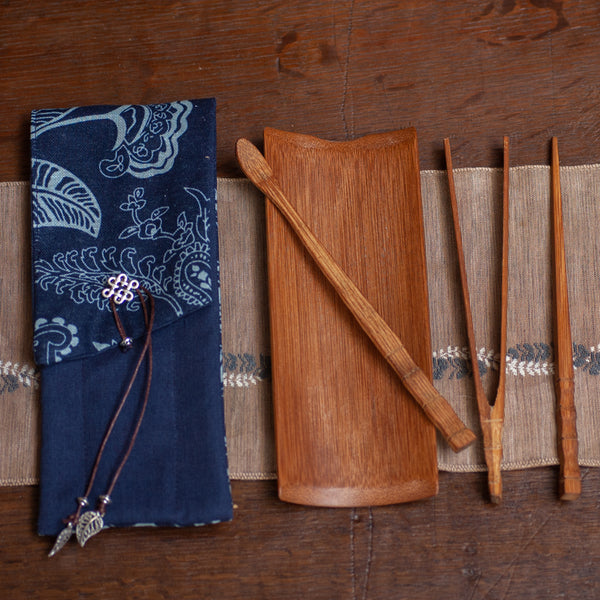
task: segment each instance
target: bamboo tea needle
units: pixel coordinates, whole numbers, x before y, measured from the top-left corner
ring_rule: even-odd
[[[464,425],[448,402],[439,394],[423,371],[417,366],[400,340],[317,238],[286,198],[267,161],[252,143],[244,139],[239,139],[236,145],[237,159],[242,169],[247,176],[270,200],[278,209],[293,229],[304,246],[372,342],[401,379],[405,387],[422,408],[430,420],[435,425],[454,451],[459,451],[475,441],[475,434]]]
[[[502,499],[501,463],[502,459],[502,436],[504,417],[507,317],[508,279],[508,253],[509,195],[509,145],[508,138],[504,136],[503,195],[501,295],[500,358],[500,372],[495,402],[491,406],[483,388],[479,367],[464,253],[455,187],[449,138],[444,140],[444,145],[448,180],[460,275],[462,296],[465,313],[469,351],[471,360],[476,400],[480,417],[486,465],[488,470],[488,488],[491,502],[495,504],[500,503]]]
[[[552,162],[551,167],[553,218],[554,294],[554,340],[556,356],[555,363],[555,389],[557,400],[557,416],[558,452],[560,465],[559,486],[559,495],[562,500],[575,500],[581,493],[581,480],[578,462],[578,444],[576,424],[576,412],[574,400],[574,390],[575,386],[569,308],[565,250],[559,158],[557,137],[552,137]]]

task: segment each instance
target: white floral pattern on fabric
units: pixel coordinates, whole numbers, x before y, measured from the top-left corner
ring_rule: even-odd
[[[46,227],[60,227],[78,229],[97,239],[101,225],[101,210],[96,198],[87,185],[72,173],[60,166],[48,161],[33,159],[32,164],[31,192],[35,200],[32,206],[32,224],[33,228]]]
[[[79,343],[78,330],[75,325],[66,323],[65,319],[61,317],[55,317],[50,320],[43,318],[38,318],[34,324],[35,335],[34,340],[34,347],[44,354],[48,363],[53,362],[60,362],[65,356],[70,355],[72,351]]]
[[[114,325],[109,300],[101,294],[109,278],[121,273],[136,281],[152,295],[156,302],[156,329],[218,301],[218,237],[217,233],[214,98],[148,105],[98,106],[38,110],[32,113],[31,131],[32,151],[32,250],[35,317],[50,320],[58,316],[78,328],[79,343],[68,356],[68,361],[112,348]],[[63,356],[37,344],[35,355],[38,364],[50,364]],[[128,330],[133,340],[143,335],[143,319],[132,318]],[[133,316],[142,306],[136,296],[121,309]]]
[[[126,105],[112,108],[98,114],[80,114],[82,109],[74,108],[65,111],[55,110],[43,110],[35,111],[32,117],[32,140],[55,128],[107,120],[115,125],[115,140],[112,146],[112,156],[101,161],[98,168],[105,177],[114,178],[128,173],[138,178],[146,178],[170,171],[178,154],[178,139],[188,128],[187,118],[194,106],[189,100],[167,104],[151,105]]]
[[[119,239],[137,238],[141,240],[154,242],[152,254],[142,253],[134,243],[126,247],[119,252],[115,246],[100,248],[96,246],[54,254],[51,260],[39,259],[34,264],[35,282],[44,292],[52,288],[57,295],[67,294],[75,304],[93,303],[101,310],[109,310],[109,302],[102,294],[102,289],[108,278],[116,272],[123,272],[128,276],[136,279],[159,300],[163,300],[169,304],[177,317],[183,314],[182,302],[195,307],[208,305],[212,298],[212,283],[210,275],[210,258],[208,200],[200,189],[184,188],[192,199],[189,210],[178,213],[176,228],[170,231],[163,224],[162,216],[171,209],[167,206],[162,206],[150,211],[146,210],[147,201],[142,187],[137,187],[119,207],[121,211],[129,212],[133,223],[121,231]],[[173,276],[166,276],[166,266],[171,260],[175,263]],[[137,311],[139,303],[133,301],[127,307]]]

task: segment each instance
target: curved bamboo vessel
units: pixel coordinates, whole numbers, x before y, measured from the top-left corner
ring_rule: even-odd
[[[425,498],[437,493],[437,460],[434,428],[405,388],[420,381],[420,372],[431,390],[431,356],[424,247],[416,137],[414,130],[369,136],[350,142],[329,142],[312,137],[267,129],[265,133],[265,153],[284,200],[288,200],[293,212],[284,214],[271,202],[267,202],[267,223],[274,403],[280,498],[286,501],[323,506],[352,506],[389,504]],[[388,363],[413,357],[419,368],[404,369],[404,386]],[[374,325],[376,339],[385,329],[382,323],[395,335],[392,346],[376,346],[369,324]],[[307,243],[307,232],[319,243],[317,248]],[[280,194],[267,186],[262,189],[270,196]],[[472,434],[460,423],[460,430],[472,439]],[[465,439],[456,439],[457,446],[464,445]],[[394,343],[400,337],[405,345]]]

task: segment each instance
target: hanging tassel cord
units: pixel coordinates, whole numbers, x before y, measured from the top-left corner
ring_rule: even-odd
[[[109,423],[97,453],[84,496],[78,499],[78,508],[76,512],[65,519],[66,523],[77,524],[81,515],[82,510],[88,505],[88,498],[92,490],[97,474],[99,466],[108,442],[137,378],[143,361],[147,357],[147,370],[142,405],[126,450],[113,475],[106,493],[101,496],[96,510],[103,516],[110,501],[110,496],[132,451],[139,433],[148,403],[152,377],[152,330],[154,325],[155,311],[155,305],[153,296],[148,290],[140,286],[140,288],[135,290],[140,301],[144,315],[145,327],[145,333],[144,344],[136,363],[134,370],[121,399]],[[129,340],[121,321],[113,298],[111,296],[110,303],[116,326],[123,341]],[[141,291],[146,295],[148,302],[148,307]],[[124,349],[128,348],[129,344],[121,345]]]

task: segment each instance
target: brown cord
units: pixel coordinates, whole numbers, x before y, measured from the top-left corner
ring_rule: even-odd
[[[114,474],[105,496],[110,496],[114,488],[124,466],[128,459],[137,438],[147,406],[151,384],[153,367],[152,354],[152,343],[151,334],[154,322],[155,311],[154,310],[154,300],[152,296],[148,291],[144,289],[145,293],[147,294],[150,306],[150,314],[148,315],[147,309],[145,303],[139,290],[137,292],[141,300],[146,326],[146,336],[144,345],[142,351],[142,356],[147,353],[148,363],[143,402],[136,424],[127,449],[121,461]],[[132,384],[137,374],[137,367],[131,382]]]
[[[101,459],[104,453],[106,446],[135,381],[144,358],[148,356],[148,365],[142,406],[132,435],[125,453],[114,473],[106,493],[100,497],[97,509],[100,514],[104,515],[112,492],[132,450],[139,432],[148,402],[152,376],[152,340],[151,335],[154,323],[155,311],[154,298],[148,290],[140,286],[136,291],[143,309],[146,332],[145,341],[133,372],[126,389],[110,421],[99,448],[84,496],[80,499],[77,512],[64,520],[73,524],[78,522],[82,510],[87,504],[87,499],[92,489]],[[114,300],[111,296],[110,304],[118,331],[123,340],[128,339],[117,311]],[[141,289],[146,294],[150,307],[148,311]]]

